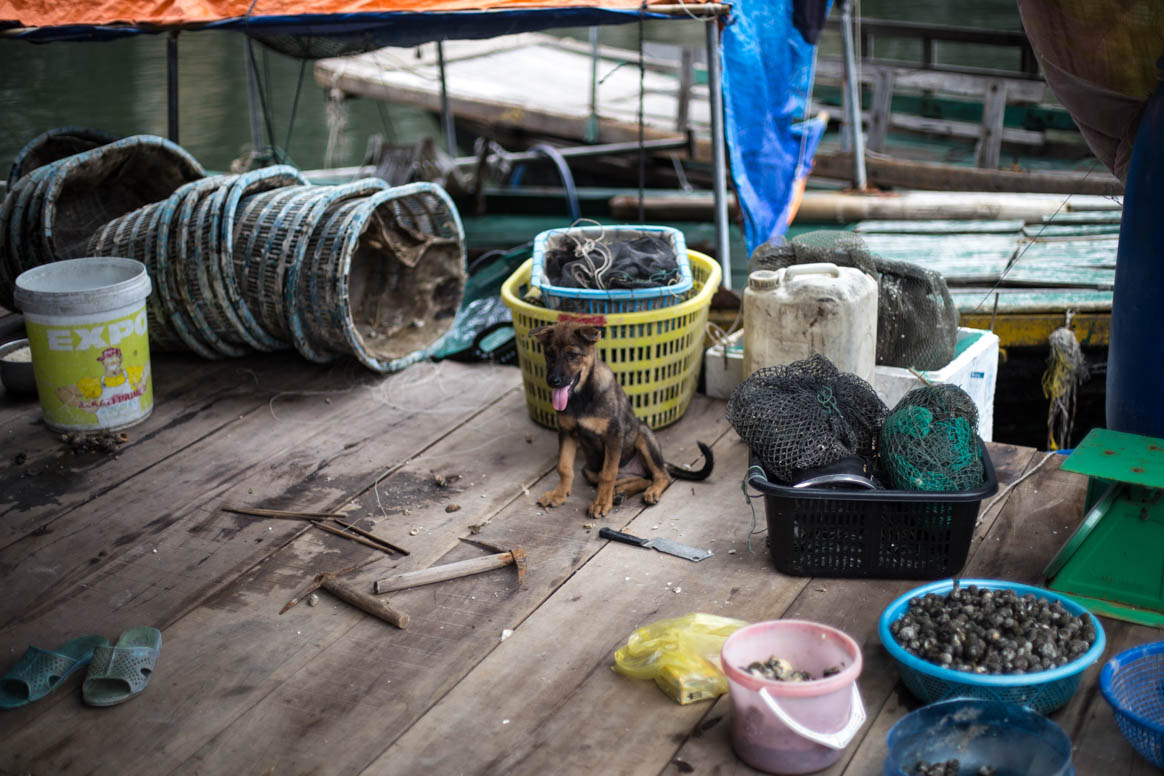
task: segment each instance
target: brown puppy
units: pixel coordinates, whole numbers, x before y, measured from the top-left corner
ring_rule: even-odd
[[[610,511],[615,501],[642,491],[644,503],[655,505],[673,477],[699,481],[710,475],[714,464],[710,449],[701,442],[697,443],[705,459],[703,469],[693,472],[666,463],[657,440],[650,428],[634,415],[630,401],[611,370],[600,358],[595,346],[602,335],[600,328],[572,323],[559,323],[534,329],[530,334],[542,345],[546,363],[546,381],[552,392],[551,402],[558,415],[559,435],[558,486],[537,501],[542,507],[555,507],[564,503],[572,490],[576,452],[580,446],[584,457],[583,473],[590,482],[597,485],[597,494],[586,511],[591,517],[602,518]]]

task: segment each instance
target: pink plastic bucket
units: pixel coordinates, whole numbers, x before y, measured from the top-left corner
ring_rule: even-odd
[[[753,767],[774,774],[804,774],[822,770],[837,761],[866,718],[856,681],[862,668],[862,653],[854,640],[837,629],[813,622],[793,620],[759,622],[736,631],[723,643],[720,662],[729,682],[732,705],[732,744],[737,756]],[[819,677],[827,668],[840,667],[840,672],[826,678],[802,682],[784,682],[765,679],[749,674],[746,667],[755,662],[764,662],[775,656],[789,661],[793,667]]]

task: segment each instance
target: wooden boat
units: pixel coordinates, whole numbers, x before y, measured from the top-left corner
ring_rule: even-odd
[[[863,19],[861,29],[869,52],[873,38],[910,37],[922,40],[922,61],[910,63],[867,57],[861,61],[859,76],[867,109],[861,114],[867,137],[868,185],[880,188],[1116,195],[1123,189],[1107,171],[1069,169],[1091,155],[1065,111],[1056,104],[1036,72],[975,69],[942,64],[933,58],[935,44],[945,42],[988,44],[1030,52],[1022,34]],[[435,45],[382,50],[318,61],[315,71],[316,84],[347,95],[387,100],[436,112],[441,110],[441,84],[446,83],[448,106],[462,132],[495,139],[508,147],[547,137],[565,145],[638,139],[639,52],[538,33],[526,33],[483,41],[449,41],[444,44],[445,69],[442,81]],[[699,182],[710,152],[704,51],[670,44],[647,43],[643,47],[644,138],[676,138],[689,129],[697,136],[692,154],[680,156],[686,166],[683,177]],[[815,156],[813,179],[851,180],[854,160],[843,133],[842,64],[839,56],[820,54],[815,75],[813,112],[827,111],[837,131],[829,132]],[[677,184],[669,156],[664,153],[650,169],[652,187]],[[637,168],[609,160],[600,168],[606,182],[633,182]]]

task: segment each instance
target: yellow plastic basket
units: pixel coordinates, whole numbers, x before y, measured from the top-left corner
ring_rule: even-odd
[[[693,397],[702,360],[704,334],[711,299],[719,286],[722,272],[717,262],[704,254],[688,250],[694,284],[686,299],[677,305],[655,310],[625,313],[596,314],[563,312],[529,304],[522,299],[531,279],[532,259],[525,262],[503,284],[500,296],[512,315],[528,410],[534,421],[549,428],[557,428],[557,414],[552,408],[549,388],[546,384],[544,356],[540,344],[528,336],[531,329],[563,321],[576,321],[603,327],[603,337],[598,344],[599,353],[612,370],[631,401],[635,414],[653,429],[661,428],[681,418]]]

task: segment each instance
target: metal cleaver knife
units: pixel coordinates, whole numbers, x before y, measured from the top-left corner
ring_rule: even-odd
[[[602,527],[599,532],[600,537],[654,549],[692,561],[698,562],[713,555],[712,550],[696,548],[663,538],[646,539],[613,530],[607,527]]]

